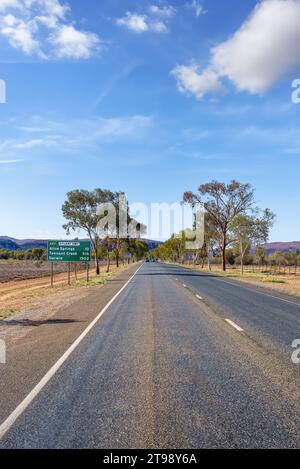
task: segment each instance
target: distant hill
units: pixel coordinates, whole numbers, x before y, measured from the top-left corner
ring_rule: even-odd
[[[163,243],[160,241],[156,241],[147,239],[143,239],[143,241],[145,241],[148,245],[150,250],[156,249],[158,247]]]
[[[296,241],[292,242],[278,242],[268,243],[264,245],[266,254],[269,254],[275,252],[294,252],[298,250],[300,251],[300,241]]]
[[[30,239],[20,240],[13,238],[5,236],[0,236],[0,249],[19,250],[23,250],[35,248],[46,248],[47,246],[47,241],[45,240],[40,240]]]
[[[7,237],[3,236],[4,237],[0,237],[0,249],[16,250],[19,249],[19,246],[17,242],[12,238]]]
[[[6,249],[14,251],[17,250],[24,250],[36,248],[43,248],[43,249],[47,248],[47,240],[43,240],[27,239],[21,240],[13,238],[6,236],[0,236],[0,249]],[[150,250],[154,249],[159,246],[162,242],[146,239],[143,240],[148,244]]]

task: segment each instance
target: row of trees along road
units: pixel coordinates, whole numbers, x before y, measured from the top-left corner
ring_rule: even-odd
[[[244,258],[251,248],[256,247],[268,241],[270,230],[274,223],[275,215],[269,209],[261,210],[255,206],[254,188],[249,184],[243,184],[234,180],[228,184],[216,181],[201,185],[196,192],[185,192],[183,197],[184,203],[190,204],[193,207],[200,205],[205,211],[205,229],[204,244],[200,251],[194,253],[195,257],[207,255],[209,261],[212,253],[221,254],[222,260],[222,267],[225,272],[226,269],[226,251],[229,246],[234,244],[238,246],[240,253],[241,268],[243,272]],[[180,251],[182,256],[184,253],[184,239],[177,239],[173,236],[168,242],[163,245],[156,251],[155,255],[159,257],[162,252],[167,256],[173,257]]]
[[[66,231],[68,235],[73,231],[82,231],[86,233],[92,244],[97,275],[100,275],[100,259],[105,257],[107,261],[107,266],[106,270],[109,271],[111,254],[113,252],[116,262],[118,268],[121,253],[125,251],[138,259],[144,257],[147,253],[149,249],[147,243],[138,239],[131,239],[128,231],[126,239],[120,236],[120,208],[119,203],[120,197],[125,195],[121,192],[114,192],[97,188],[93,191],[81,190],[74,190],[67,193],[67,199],[62,207],[62,213],[67,222],[63,227]],[[98,215],[98,207],[104,204],[112,204],[116,212],[116,229],[114,233],[109,233],[108,226],[104,227],[103,234],[98,232],[97,227],[100,220],[105,217],[105,213],[101,216]],[[121,209],[126,211],[125,216],[127,218],[127,225],[134,221],[130,216],[128,204]],[[144,234],[145,228],[142,224],[136,223],[136,228],[141,235]]]

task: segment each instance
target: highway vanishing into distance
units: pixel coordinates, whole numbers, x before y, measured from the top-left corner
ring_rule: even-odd
[[[1,409],[9,393],[10,398],[5,410],[1,411],[0,448],[193,448],[300,448],[300,366],[292,362],[292,342],[300,337],[300,300],[280,293],[206,273],[201,273],[182,267],[157,263],[144,263],[132,278],[119,280],[113,293],[100,308],[100,299],[105,292],[105,287],[67,310],[70,316],[77,306],[84,315],[92,306],[98,312],[93,323],[71,350],[73,340],[60,354],[61,360],[51,363],[51,347],[40,373],[30,372],[30,359],[24,366],[24,378],[17,379],[11,370],[3,371],[1,395]],[[27,388],[26,395],[22,395],[20,388]],[[30,373],[36,377],[32,382],[28,377]],[[12,346],[11,361],[15,352]]]

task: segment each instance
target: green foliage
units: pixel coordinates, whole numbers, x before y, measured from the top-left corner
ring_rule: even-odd
[[[40,267],[42,262],[46,260],[47,256],[47,252],[46,249],[36,248],[31,248],[33,249],[21,250],[13,251],[4,249],[0,249],[0,259],[4,259],[6,260],[10,259],[17,260],[30,260],[38,262]]]
[[[152,257],[163,260],[170,260],[174,262],[182,261],[185,253],[185,240],[181,238],[176,238],[173,234],[172,238],[161,245],[152,252]]]
[[[68,234],[72,231],[84,231],[88,235],[93,247],[96,270],[96,272],[99,276],[100,272],[99,258],[100,240],[97,230],[99,219],[97,212],[98,207],[102,204],[110,203],[117,204],[119,193],[108,190],[103,190],[98,188],[92,191],[82,190],[74,190],[67,193],[67,199],[62,207],[62,213],[67,222],[63,227]]]
[[[189,192],[184,192],[184,202],[189,204],[194,207],[198,205],[204,208],[210,217],[214,225],[214,229],[218,237],[222,258],[223,271],[226,271],[226,249],[230,242],[228,236],[230,226],[239,215],[246,215],[249,211],[253,210],[254,198],[254,188],[249,184],[243,184],[234,180],[227,184],[219,182],[214,180],[214,181],[199,186],[197,193]]]
[[[67,199],[62,207],[62,211],[67,222],[63,227],[68,234],[72,231],[80,230],[86,232],[93,246],[93,258],[95,262],[97,275],[100,273],[100,259],[106,258],[107,264],[107,273],[109,270],[110,260],[115,259],[118,267],[120,260],[128,259],[128,253],[132,253],[133,256],[138,259],[144,257],[146,247],[136,241],[130,239],[130,228],[132,223],[141,234],[147,228],[130,217],[129,208],[123,192],[114,192],[97,188],[93,191],[79,190],[73,190],[67,194]],[[98,211],[101,206],[104,208],[103,213]],[[109,221],[107,215],[114,218]],[[110,222],[114,222],[114,226],[110,226]]]
[[[210,269],[211,263],[218,264],[222,263],[223,271],[227,264],[234,266],[240,264],[243,269],[243,264],[261,264],[268,261],[262,246],[267,242],[270,230],[274,223],[275,215],[268,209],[262,211],[254,207],[254,188],[249,184],[242,184],[236,181],[227,184],[216,181],[201,185],[196,193],[188,192],[184,193],[184,202],[189,204],[193,207],[202,206],[205,210],[205,220],[204,243],[201,248],[194,251],[185,250],[185,241],[184,236],[180,239],[173,237],[158,248],[153,253],[155,257],[164,261],[181,262],[192,259],[195,264],[201,263],[203,267],[206,260]],[[270,261],[278,265],[283,265],[283,259],[276,255],[274,261],[270,255]],[[291,262],[295,263],[298,258],[289,254]],[[252,248],[256,248],[254,255]],[[288,254],[283,256],[285,259]]]
[[[128,245],[128,253],[130,253],[136,261],[138,261],[146,257],[149,253],[149,248],[148,244],[144,241],[138,239],[136,240],[131,240]]]

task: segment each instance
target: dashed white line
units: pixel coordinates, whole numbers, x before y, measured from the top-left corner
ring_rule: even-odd
[[[144,264],[142,264],[135,272],[134,274],[114,296],[100,312],[97,316],[82,333],[62,356],[52,367],[41,380],[27,396],[0,426],[0,440],[7,433],[16,421],[23,413],[61,367],[66,361],[72,353],[78,346],[96,324],[102,316],[117,298],[126,288]]]
[[[183,287],[186,288],[187,288],[187,285],[183,284]]]
[[[226,280],[220,276],[219,277],[215,276],[214,277],[212,276],[214,279],[230,285],[244,289],[248,291],[272,298],[286,303],[292,304],[296,306],[300,307],[300,303],[297,303],[294,301],[275,296],[265,292],[262,292],[258,290],[251,288],[247,287],[246,285],[242,285],[242,281],[240,284],[231,282],[227,280]],[[188,271],[191,269],[184,268],[184,270]],[[238,281],[239,280],[235,281],[238,282]]]
[[[243,332],[243,329],[234,322],[229,319],[226,319],[224,320],[239,332]]]
[[[196,296],[195,294],[196,298],[202,301],[203,299],[200,295],[196,294]]]

